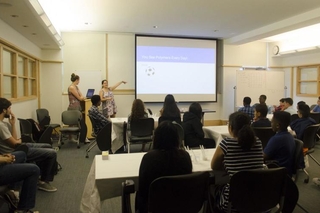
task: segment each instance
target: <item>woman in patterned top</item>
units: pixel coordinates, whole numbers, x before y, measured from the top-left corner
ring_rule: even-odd
[[[123,83],[125,84],[128,82],[124,81],[119,82],[113,86],[109,87],[108,85],[108,81],[107,80],[103,80],[102,83],[102,88],[99,93],[101,99],[102,105],[102,112],[107,118],[112,117],[110,118],[114,118],[117,112],[117,107],[114,100],[113,90],[114,90],[120,85]]]
[[[73,73],[72,72],[71,79],[72,83],[68,88],[69,103],[68,110],[77,110],[81,111],[81,107],[80,102],[81,101],[85,100],[85,98],[80,91],[78,87],[79,81],[80,81],[80,77],[77,75]]]
[[[234,112],[229,117],[229,121],[228,128],[231,138],[226,138],[222,140],[216,150],[211,162],[211,168],[214,170],[224,170],[228,174],[230,178],[238,171],[256,169],[263,169],[263,154],[261,142],[260,140],[256,138],[252,129],[250,126],[250,119],[248,115],[242,112]],[[222,185],[216,185],[212,191],[212,194],[214,198],[214,202],[216,207],[223,212],[227,212],[228,207],[229,191],[229,184]],[[237,212],[237,211],[233,209],[233,212]]]

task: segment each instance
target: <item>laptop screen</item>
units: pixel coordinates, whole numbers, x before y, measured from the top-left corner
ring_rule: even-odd
[[[95,89],[88,89],[86,96],[86,98],[91,98],[94,94]]]

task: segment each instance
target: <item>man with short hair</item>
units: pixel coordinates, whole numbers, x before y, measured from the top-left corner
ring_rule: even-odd
[[[267,106],[262,104],[257,104],[254,110],[254,122],[250,125],[253,127],[271,127],[271,123],[269,119],[265,116],[267,116],[268,110]]]
[[[282,111],[274,112],[273,117],[271,121],[271,125],[273,129],[276,133],[273,137],[271,137],[266,146],[264,150],[264,158],[267,162],[267,160],[272,160],[276,161],[279,166],[287,168],[287,172],[291,177],[293,170],[293,160],[295,148],[295,144],[293,136],[289,133],[287,129],[290,123],[291,118],[290,113]]]
[[[251,98],[249,97],[244,97],[243,101],[243,105],[245,105],[237,111],[242,112],[243,112],[249,115],[250,119],[252,120],[254,116],[254,112],[252,107],[250,106],[251,102]]]
[[[272,112],[272,107],[267,105],[266,103],[267,97],[267,96],[263,94],[259,96],[259,103],[254,104],[252,107],[254,109],[258,104],[265,105],[266,105],[268,110],[268,114],[271,114]]]
[[[316,124],[316,121],[312,118],[310,116],[310,109],[308,105],[304,104],[300,104],[298,108],[298,114],[299,118],[291,122],[290,126],[292,130],[294,130],[295,133],[298,139],[302,140],[304,131],[307,127],[311,125]]]
[[[95,126],[93,127],[95,134],[99,134],[97,133],[107,124],[111,122],[100,112],[100,111],[98,107],[101,105],[101,99],[99,95],[94,95],[91,97],[92,107],[88,110],[88,114],[90,118],[94,120],[95,124]]]
[[[49,192],[57,191],[57,188],[53,187],[49,182],[53,181],[54,175],[57,155],[56,151],[52,148],[50,144],[40,143],[23,143],[29,147],[27,154],[27,162],[35,162],[39,167],[41,171],[41,178],[38,184],[38,189]],[[0,153],[4,154],[8,153],[12,153],[18,147],[22,144],[21,139],[18,139],[17,134],[15,123],[16,119],[11,109],[11,102],[4,98],[0,98]],[[3,120],[8,118],[9,123]]]
[[[289,115],[297,114],[296,108],[295,110],[292,105],[293,105],[293,101],[292,98],[285,98],[284,101],[284,111],[288,112],[289,113],[291,114]]]

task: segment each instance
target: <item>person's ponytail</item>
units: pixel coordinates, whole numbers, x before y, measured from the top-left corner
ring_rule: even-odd
[[[256,143],[256,138],[253,130],[250,125],[246,124],[239,130],[237,136],[239,145],[240,145],[243,150],[250,150]]]

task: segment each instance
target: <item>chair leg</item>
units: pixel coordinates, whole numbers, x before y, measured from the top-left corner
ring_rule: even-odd
[[[94,148],[97,144],[97,142],[95,141],[93,142],[92,142],[86,150],[86,158],[89,158],[89,153],[93,147]]]
[[[298,203],[296,205],[304,211],[304,212],[309,213],[309,212]]]
[[[318,164],[319,167],[320,165],[320,163],[310,154],[307,155],[310,156],[312,159],[313,160]]]
[[[307,169],[303,169],[303,171],[307,176],[307,177],[304,181],[304,183],[308,183],[309,181],[309,175],[307,171],[305,170]]]
[[[128,143],[127,145],[128,149],[128,153],[130,153],[130,144]]]

